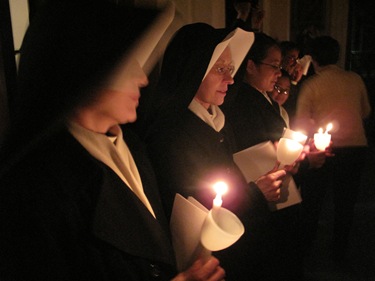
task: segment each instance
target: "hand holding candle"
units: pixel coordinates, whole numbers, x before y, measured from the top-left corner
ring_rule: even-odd
[[[314,141],[315,147],[319,150],[323,151],[329,146],[331,139],[331,135],[328,133],[332,128],[333,127],[331,123],[329,123],[326,128],[326,130],[323,134],[323,129],[321,128],[319,128],[318,133],[315,133],[314,136]]]

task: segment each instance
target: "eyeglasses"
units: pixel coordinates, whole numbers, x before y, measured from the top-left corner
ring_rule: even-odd
[[[282,94],[287,95],[289,94],[289,90],[288,89],[284,89],[277,85],[275,85],[274,88],[277,92],[278,94]]]
[[[289,55],[284,56],[287,57],[285,58],[291,61],[298,61],[298,57],[296,57]]]
[[[215,65],[217,66],[213,65],[215,66],[213,67],[216,73],[220,74],[221,75],[230,74],[231,76],[234,72],[235,68],[233,65],[226,65],[228,66],[222,65]]]
[[[277,65],[275,65],[262,62],[257,63],[260,64],[261,64],[269,66],[273,68],[275,72],[281,71],[282,67],[283,66]]]

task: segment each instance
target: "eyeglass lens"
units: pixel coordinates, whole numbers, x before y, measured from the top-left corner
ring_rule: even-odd
[[[276,85],[275,84],[274,89],[279,93],[277,94],[282,94],[286,95],[289,94],[289,90],[281,88],[280,86]]]

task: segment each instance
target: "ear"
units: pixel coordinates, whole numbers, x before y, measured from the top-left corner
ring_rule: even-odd
[[[256,68],[256,66],[254,62],[255,61],[253,61],[249,59],[247,62],[246,71],[246,73],[251,74],[253,74]]]

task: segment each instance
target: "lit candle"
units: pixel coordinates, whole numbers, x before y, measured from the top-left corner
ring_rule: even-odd
[[[331,123],[329,123],[326,127],[326,129],[324,133],[322,128],[319,128],[318,133],[315,133],[314,136],[314,141],[315,147],[319,150],[323,151],[329,146],[331,139],[331,135],[328,133],[332,128],[333,127]]]
[[[299,132],[296,132],[286,128],[284,131],[282,138],[280,138],[277,148],[277,159],[281,164],[286,165],[290,165],[294,163],[298,158],[302,152],[304,143],[306,142],[307,136]]]
[[[290,165],[294,163],[297,160],[303,149],[303,145],[301,145],[298,141],[285,138],[281,138],[279,141],[277,149],[277,158],[280,163],[284,165]]]
[[[242,223],[236,215],[227,209],[222,207],[222,195],[226,193],[228,189],[227,183],[221,181],[214,184],[214,189],[216,193],[216,196],[213,201],[213,205],[212,209],[208,212],[207,216],[202,226],[201,233],[201,242],[204,248],[203,250],[203,254],[209,254],[204,250],[214,251],[218,251],[224,249],[228,247],[234,243],[243,235],[244,231],[244,227]]]
[[[216,209],[221,207],[222,203],[222,195],[226,193],[228,189],[228,187],[226,183],[222,181],[221,181],[214,184],[214,189],[216,193],[216,196],[214,200],[213,201],[213,209]]]

